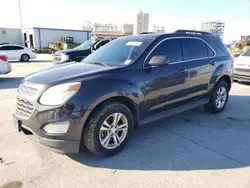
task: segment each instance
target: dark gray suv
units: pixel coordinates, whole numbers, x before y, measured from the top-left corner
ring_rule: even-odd
[[[99,156],[109,156],[120,152],[126,145],[134,129],[139,126],[202,105],[210,112],[215,114],[223,111],[228,101],[229,93],[232,83],[232,58],[219,38],[209,33],[197,31],[179,30],[170,34],[147,34],[120,38],[112,41],[91,54],[80,63],[70,63],[46,69],[28,76],[23,81],[18,90],[16,110],[14,117],[16,127],[30,137],[47,146],[61,152],[78,152],[81,145],[85,145],[87,149]]]

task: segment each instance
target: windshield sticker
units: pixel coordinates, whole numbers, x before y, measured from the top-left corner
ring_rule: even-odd
[[[139,46],[144,42],[131,42],[133,41],[126,43],[127,46]]]
[[[129,60],[129,59],[124,62],[125,65],[129,65],[132,61],[133,60]]]

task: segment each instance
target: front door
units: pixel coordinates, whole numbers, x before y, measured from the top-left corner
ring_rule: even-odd
[[[151,116],[155,115],[163,111],[171,109],[184,104],[188,96],[188,70],[186,64],[182,63],[182,51],[180,39],[170,39],[162,42],[153,50],[147,58],[146,63],[154,56],[166,56],[169,64],[161,66],[148,68],[144,68],[144,86],[142,90],[144,92],[145,100],[145,118]]]

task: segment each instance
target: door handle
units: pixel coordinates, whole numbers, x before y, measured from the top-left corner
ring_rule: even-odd
[[[181,68],[179,72],[181,73],[179,74],[184,74],[188,72],[188,70],[183,68]]]
[[[214,66],[215,64],[215,62],[211,62],[210,65]]]

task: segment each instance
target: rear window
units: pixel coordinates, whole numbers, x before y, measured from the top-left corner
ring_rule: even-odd
[[[182,39],[183,55],[184,60],[190,60],[195,59],[204,58],[208,57],[213,56],[213,51],[202,41],[198,39],[194,39],[184,38],[186,39]]]

